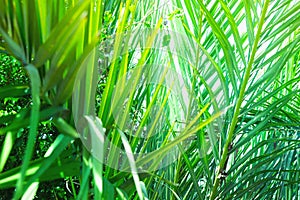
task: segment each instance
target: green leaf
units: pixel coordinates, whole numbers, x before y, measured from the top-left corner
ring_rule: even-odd
[[[1,88],[0,89],[0,100],[1,98],[12,97],[20,97],[30,94],[30,87],[27,85],[12,86],[8,85],[9,86],[5,86]]]
[[[21,169],[21,174],[16,184],[16,190],[14,194],[14,199],[19,199],[24,190],[23,182],[25,178],[25,175],[31,159],[33,153],[37,131],[38,124],[39,120],[40,100],[39,93],[40,95],[40,86],[41,86],[39,74],[36,68],[32,65],[29,65],[25,67],[28,72],[30,77],[31,83],[32,98],[33,104],[31,111],[30,122],[30,127],[27,145],[26,147],[25,154],[23,162]]]

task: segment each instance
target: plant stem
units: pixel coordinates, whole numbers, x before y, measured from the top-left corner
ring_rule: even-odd
[[[256,36],[253,46],[250,59],[247,66],[246,71],[241,87],[238,98],[237,103],[235,107],[234,114],[230,127],[227,139],[223,149],[223,152],[221,158],[216,174],[212,191],[210,196],[210,200],[214,200],[216,198],[217,192],[218,187],[220,183],[220,179],[219,176],[222,170],[224,170],[225,163],[228,156],[228,148],[232,141],[234,131],[238,120],[238,116],[240,112],[240,108],[243,101],[245,91],[248,81],[250,77],[250,74],[254,60],[260,36],[264,22],[265,16],[268,8],[269,2],[269,0],[266,0],[264,4]]]

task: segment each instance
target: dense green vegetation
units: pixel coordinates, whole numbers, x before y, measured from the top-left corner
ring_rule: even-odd
[[[299,105],[300,99],[300,2],[292,0],[263,1],[219,0],[211,1],[181,0],[159,1],[116,0],[112,1],[90,0],[13,1],[0,0],[0,199],[185,199],[297,199],[300,195],[300,109]]]

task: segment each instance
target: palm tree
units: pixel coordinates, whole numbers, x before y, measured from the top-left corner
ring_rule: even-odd
[[[192,0],[148,1],[89,1],[11,1],[1,0],[0,23],[1,52],[12,55],[19,60],[27,71],[30,81],[30,107],[0,118],[0,134],[3,138],[0,166],[0,189],[15,187],[14,199],[34,197],[41,182],[64,178],[70,182],[73,199],[236,199],[295,199],[300,195],[299,182],[300,163],[299,154],[299,75],[300,36],[299,31],[300,3],[292,0],[264,1],[233,1],[217,0],[209,2]],[[59,134],[42,157],[33,159],[39,124],[50,121],[59,130]],[[27,126],[29,131],[21,166],[3,171],[12,151],[18,132]],[[0,98],[28,95],[29,85],[0,87]],[[76,189],[76,184],[80,184],[80,188]]]

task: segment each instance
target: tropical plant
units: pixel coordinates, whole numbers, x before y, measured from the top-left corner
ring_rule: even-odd
[[[300,194],[299,182],[300,172],[299,94],[300,34],[300,3],[294,0],[262,1],[240,1],[216,0],[207,2],[199,0],[139,1],[135,0],[117,1],[85,0],[19,1],[0,0],[0,54],[13,56],[27,72],[27,77],[17,71],[13,71],[22,81],[12,84],[2,84],[0,90],[1,102],[11,101],[18,108],[11,112],[0,112],[1,159],[0,164],[0,193],[14,187],[13,199],[32,199],[36,197],[45,197],[39,190],[45,181],[59,184],[63,182],[69,187],[64,198],[85,199],[91,198],[96,199],[296,199]],[[44,144],[38,134],[52,135]],[[13,163],[16,155],[21,157],[16,167]],[[14,149],[26,144],[26,148]],[[2,70],[9,65],[4,62]]]

